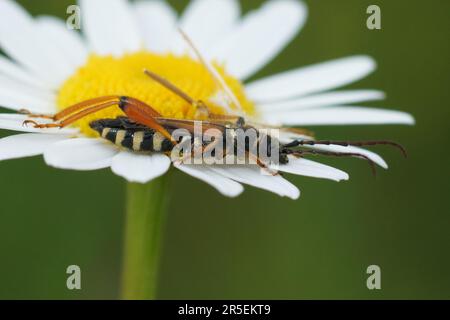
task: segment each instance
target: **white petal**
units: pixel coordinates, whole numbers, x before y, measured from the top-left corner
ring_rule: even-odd
[[[286,127],[280,130],[278,136],[276,137],[279,141],[280,142],[284,144],[288,144],[294,140],[314,140],[314,138],[310,132],[309,136],[307,131],[306,130],[303,134],[300,130],[300,132],[295,132]]]
[[[0,75],[0,106],[15,110],[26,109],[33,112],[42,113],[51,113],[56,110],[55,103],[56,99],[55,94],[47,90],[41,89],[24,84],[21,83]]]
[[[302,158],[298,159],[294,157],[289,157],[289,163],[286,165],[282,165],[272,168],[280,171],[289,173],[293,174],[317,178],[321,178],[333,180],[335,181],[348,180],[349,178],[348,174],[342,171],[326,165]]]
[[[263,173],[258,167],[254,166],[212,166],[211,168],[218,173],[233,180],[275,193],[281,196],[286,196],[292,199],[298,199],[300,195],[298,188],[282,177],[280,175],[274,176]]]
[[[145,43],[146,48],[152,51],[160,53],[164,53],[168,51],[176,37],[176,24],[177,16],[175,11],[163,0],[158,0],[142,1],[142,0],[135,3],[134,10],[143,39]]]
[[[126,179],[130,182],[146,183],[164,174],[169,170],[171,162],[169,158],[165,155],[157,154],[138,154],[126,151],[123,151],[115,156],[112,161],[111,168],[114,173]]]
[[[44,153],[44,158],[47,164],[54,167],[62,169],[77,170],[86,171],[106,168],[110,166],[113,158],[119,151],[113,144],[110,144],[101,139],[79,138],[71,139],[56,143],[47,148]]]
[[[316,109],[310,109],[295,111],[289,111],[266,114],[264,116],[267,123],[282,123],[286,125],[357,125],[364,124],[368,125],[381,124],[398,124],[413,125],[415,122],[414,118],[408,113],[400,111],[361,107],[338,106],[336,107],[327,107]]]
[[[13,1],[9,0],[0,1],[0,11],[2,14],[2,19],[0,19],[0,47],[9,55],[19,62],[32,69],[40,65],[39,57],[39,53],[36,55],[28,50],[32,45],[27,41],[28,32],[32,27],[32,18],[20,5]],[[23,35],[26,39],[22,38]]]
[[[385,98],[385,94],[381,91],[373,90],[349,90],[347,91],[338,91],[332,92],[297,98],[298,99],[270,103],[258,105],[258,108],[264,112],[274,112],[303,109],[327,106],[332,106],[377,100],[381,100]]]
[[[21,67],[16,63],[0,55],[0,74],[7,77],[20,82],[21,83],[36,87],[49,91],[51,87],[40,79]]]
[[[269,1],[260,9],[247,14],[240,25],[215,48],[211,51],[211,56],[221,62],[225,62],[228,71],[232,74],[242,79],[249,77],[263,67],[275,57],[292,39],[299,31],[306,20],[307,14],[307,8],[303,3],[293,0],[279,0],[277,1]]]
[[[37,20],[37,25],[41,32],[48,36],[53,45],[53,50],[59,50],[60,54],[65,57],[65,62],[67,65],[67,75],[70,76],[76,68],[84,64],[86,61],[88,54],[86,46],[80,35],[74,30],[69,30],[63,20],[50,16],[40,16]]]
[[[142,48],[143,44],[136,21],[131,9],[131,5],[125,0],[79,0],[81,7],[83,29],[87,37],[93,51],[101,55],[111,55],[120,56],[128,52],[132,52],[137,51]]]
[[[180,27],[193,41],[195,45],[199,48],[201,52],[208,56],[212,46],[221,40],[233,30],[237,22],[240,15],[240,6],[238,0],[195,0],[190,2],[183,15],[180,22]]]
[[[2,14],[0,21],[0,46],[9,56],[23,65],[50,85],[55,86],[59,85],[63,78],[64,70],[63,57],[53,50],[53,44],[49,41],[45,34],[40,31],[29,14],[24,9],[14,2],[9,0],[2,0],[0,3],[0,11]]]
[[[310,147],[304,146],[307,148],[332,152],[347,153],[358,153],[366,156],[374,162],[380,166],[386,169],[388,168],[388,166],[384,159],[377,154],[371,151],[362,148],[356,147],[351,146],[347,147],[335,145],[329,145],[331,146],[324,145],[320,145],[322,146],[316,146]]]
[[[213,171],[210,166],[202,165],[190,165],[176,164],[175,162],[174,166],[180,170],[196,178],[205,182],[213,187],[222,194],[229,197],[236,197],[242,193],[244,189],[242,185]]]
[[[353,56],[322,63],[289,71],[265,78],[251,83],[246,86],[246,91],[250,98],[259,102],[268,102],[303,96],[309,94],[335,88],[349,84],[363,78],[376,69],[376,64],[374,60],[367,56]]]
[[[73,135],[79,132],[76,128],[66,128],[60,129],[56,128],[48,129],[36,129],[31,126],[24,126],[23,123],[25,120],[29,119],[26,115],[16,114],[0,114],[0,129],[10,130],[14,131],[35,133],[54,134]],[[43,119],[32,119],[41,123],[47,123],[50,121]]]
[[[71,32],[75,33],[77,31],[69,31],[64,23],[57,18],[49,17],[42,17],[35,20],[33,30],[36,34],[36,41],[39,41],[39,44],[45,44],[47,48],[43,51],[46,55],[46,58],[51,61],[55,79],[54,82],[56,86],[61,83],[73,74],[74,70],[85,61],[78,62],[78,65],[71,62],[71,57],[81,52],[79,46],[73,47],[73,41],[74,37]]]
[[[47,147],[54,143],[67,139],[68,137],[63,135],[43,134],[37,134],[30,133],[26,134],[21,134],[9,136],[5,138],[0,139],[0,160],[14,159],[39,155],[43,153]]]
[[[54,104],[44,100],[38,99],[34,99],[28,95],[18,96],[20,95],[10,96],[16,92],[6,92],[6,94],[4,90],[0,89],[0,106],[6,108],[13,110],[26,109],[32,112],[48,114],[55,110]]]

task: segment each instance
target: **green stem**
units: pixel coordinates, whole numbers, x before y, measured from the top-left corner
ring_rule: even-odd
[[[155,299],[157,286],[159,280],[158,275],[161,253],[161,241],[166,215],[168,189],[168,174],[147,184],[139,184],[129,183],[127,186],[127,199],[123,265],[122,290],[122,298],[128,300],[134,300]]]

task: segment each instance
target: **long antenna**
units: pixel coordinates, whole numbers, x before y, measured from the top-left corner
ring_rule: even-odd
[[[225,93],[229,101],[227,101],[229,104],[230,100],[238,109],[241,113],[243,109],[239,101],[232,91],[223,78],[214,66],[205,59],[189,37],[181,28],[177,28],[183,38],[194,52],[200,61],[205,67],[212,77],[216,83]]]
[[[379,140],[371,141],[373,140],[363,141],[350,141],[316,140],[295,140],[288,144],[284,145],[284,147],[289,148],[300,146],[331,145],[337,145],[346,147],[351,146],[361,147],[366,146],[389,145],[394,147],[401,151],[404,157],[407,158],[407,153],[405,148],[401,145],[397,143],[392,141],[383,140]]]

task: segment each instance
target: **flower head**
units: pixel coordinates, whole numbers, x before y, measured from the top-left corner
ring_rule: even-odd
[[[269,1],[260,8],[241,17],[239,2],[234,0],[194,0],[180,18],[164,1],[152,0],[133,3],[123,0],[81,0],[82,35],[68,29],[63,21],[47,16],[33,18],[12,0],[0,0],[0,46],[9,58],[0,56],[0,105],[15,111],[25,108],[33,113],[51,115],[83,101],[106,96],[128,96],[152,107],[162,118],[199,120],[199,105],[181,97],[157,81],[152,81],[142,70],[147,69],[170,81],[172,85],[196,100],[205,102],[211,114],[226,116],[237,115],[255,123],[290,126],[370,124],[413,124],[414,120],[408,113],[346,105],[367,101],[383,99],[384,93],[374,90],[332,90],[363,78],[375,69],[375,62],[368,56],[353,56],[289,71],[249,83],[244,81],[269,62],[296,36],[306,21],[307,9],[301,1],[291,0]],[[0,115],[0,128],[28,132],[0,139],[0,160],[43,154],[46,164],[62,169],[89,170],[108,168],[129,181],[145,183],[167,172],[173,163],[167,154],[132,152],[109,142],[92,128],[92,122],[104,119],[115,119],[124,115],[122,108],[107,108],[86,115],[64,128],[36,128],[22,125],[28,115],[4,113]],[[226,196],[236,196],[243,191],[243,183],[296,199],[300,193],[297,188],[280,175],[262,175],[258,166],[187,165],[177,162],[174,167],[211,185]],[[283,172],[338,181],[349,179],[345,172],[289,153],[289,162],[277,168]],[[358,147],[331,144],[302,146],[316,152],[359,155],[387,168],[383,159],[374,153]],[[290,131],[279,139],[285,143],[308,138]],[[178,27],[190,36],[197,52],[181,37]]]

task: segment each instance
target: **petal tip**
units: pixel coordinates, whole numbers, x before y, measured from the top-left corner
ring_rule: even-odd
[[[232,198],[236,198],[240,196],[244,191],[244,186],[243,188],[242,184],[240,188],[236,188],[231,191],[232,192],[222,193],[222,194],[227,197]]]
[[[350,178],[349,174],[345,173],[344,173],[335,181],[339,182],[344,181],[348,181]]]
[[[405,118],[405,124],[408,125],[412,125],[410,126],[416,125],[416,120],[413,115],[412,115],[408,113],[406,117]]]
[[[361,59],[361,62],[366,64],[369,71],[370,72],[372,72],[377,69],[378,65],[376,61],[373,57],[366,55],[359,55],[361,56],[357,56]]]
[[[389,168],[389,166],[383,159],[382,162],[378,163],[380,167],[386,170],[390,169]]]
[[[300,194],[301,196],[299,189],[298,192],[293,193],[287,196],[289,198],[292,200],[298,200],[300,198]]]
[[[374,99],[379,100],[385,100],[387,98],[387,94],[383,91],[375,90],[374,93]]]
[[[401,111],[397,111],[393,110],[392,112],[396,112],[397,114],[397,121],[393,123],[395,124],[396,123],[402,125],[407,125],[414,126],[416,123],[416,121],[413,115],[409,113]]]
[[[289,188],[288,192],[286,192],[285,196],[293,200],[298,200],[300,197],[301,193],[299,189],[296,186],[292,185],[291,184],[291,188]]]

